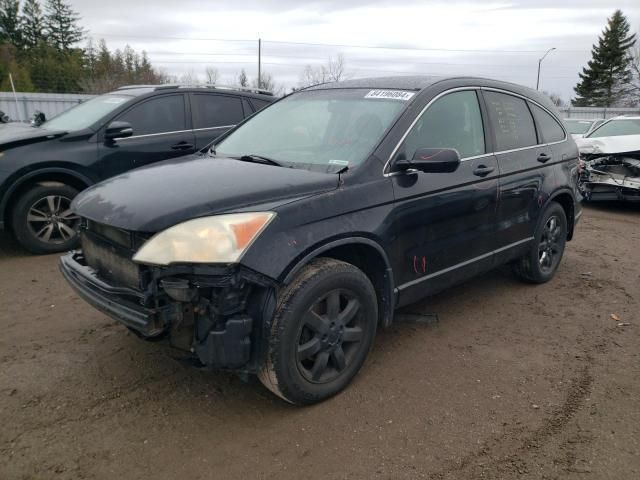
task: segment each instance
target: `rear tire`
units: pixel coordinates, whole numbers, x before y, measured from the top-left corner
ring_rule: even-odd
[[[75,248],[78,243],[77,228],[79,224],[79,217],[70,211],[69,207],[74,197],[78,194],[77,190],[67,185],[56,185],[48,186],[38,185],[25,192],[18,200],[12,212],[12,226],[14,235],[20,245],[29,251],[36,254],[46,254],[66,251]]]
[[[567,239],[567,220],[565,212],[561,205],[555,202],[551,202],[541,216],[529,252],[514,262],[513,267],[514,273],[521,279],[527,282],[540,284],[551,280],[555,274],[562,258]]]
[[[308,405],[327,399],[344,389],[356,375],[364,363],[373,343],[377,324],[377,303],[375,291],[367,276],[353,265],[329,258],[319,258],[306,265],[294,280],[280,293],[268,340],[267,359],[258,376],[262,383],[274,393],[290,403],[301,405]]]

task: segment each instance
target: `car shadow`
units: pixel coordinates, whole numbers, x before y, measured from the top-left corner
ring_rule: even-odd
[[[582,206],[586,209],[609,213],[640,213],[640,202],[611,201],[605,202],[596,202],[591,201],[587,202],[582,202]]]
[[[27,257],[31,255],[24,249],[20,246],[10,233],[6,232],[0,232],[0,259],[12,257],[13,258]]]

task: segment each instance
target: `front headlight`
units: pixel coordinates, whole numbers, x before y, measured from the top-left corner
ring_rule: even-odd
[[[276,215],[272,212],[254,212],[212,216],[194,219],[171,227],[155,235],[140,248],[133,258],[135,262],[157,265],[168,265],[172,263],[234,263],[238,261],[253,241]]]

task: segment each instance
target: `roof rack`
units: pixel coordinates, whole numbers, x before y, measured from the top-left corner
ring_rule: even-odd
[[[152,88],[155,90],[182,88],[205,88],[217,90],[227,90],[242,91],[272,96],[275,95],[269,90],[251,87],[234,86],[228,85],[208,84],[204,84],[172,84],[150,85],[143,84],[139,85],[127,85],[119,87],[117,90],[124,90],[140,88]]]

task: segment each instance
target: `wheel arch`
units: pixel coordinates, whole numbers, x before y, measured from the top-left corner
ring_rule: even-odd
[[[575,216],[576,212],[575,205],[575,197],[573,193],[570,189],[562,189],[553,193],[548,200],[545,209],[550,202],[555,202],[561,205],[565,213],[567,220],[567,240],[570,241],[573,237],[575,222]]]
[[[286,270],[282,282],[286,284],[290,283],[299,271],[312,260],[319,257],[327,257],[347,262],[362,270],[372,283],[377,295],[379,323],[384,327],[388,327],[392,323],[395,304],[394,281],[392,268],[388,256],[380,244],[370,238],[362,237],[349,237],[331,241],[315,246],[300,259],[293,261]]]
[[[80,191],[96,183],[87,176],[73,169],[62,167],[48,167],[29,172],[23,175],[15,182],[10,186],[0,201],[0,224],[9,227],[10,213],[18,198],[25,192],[36,185],[50,182],[68,185]]]

